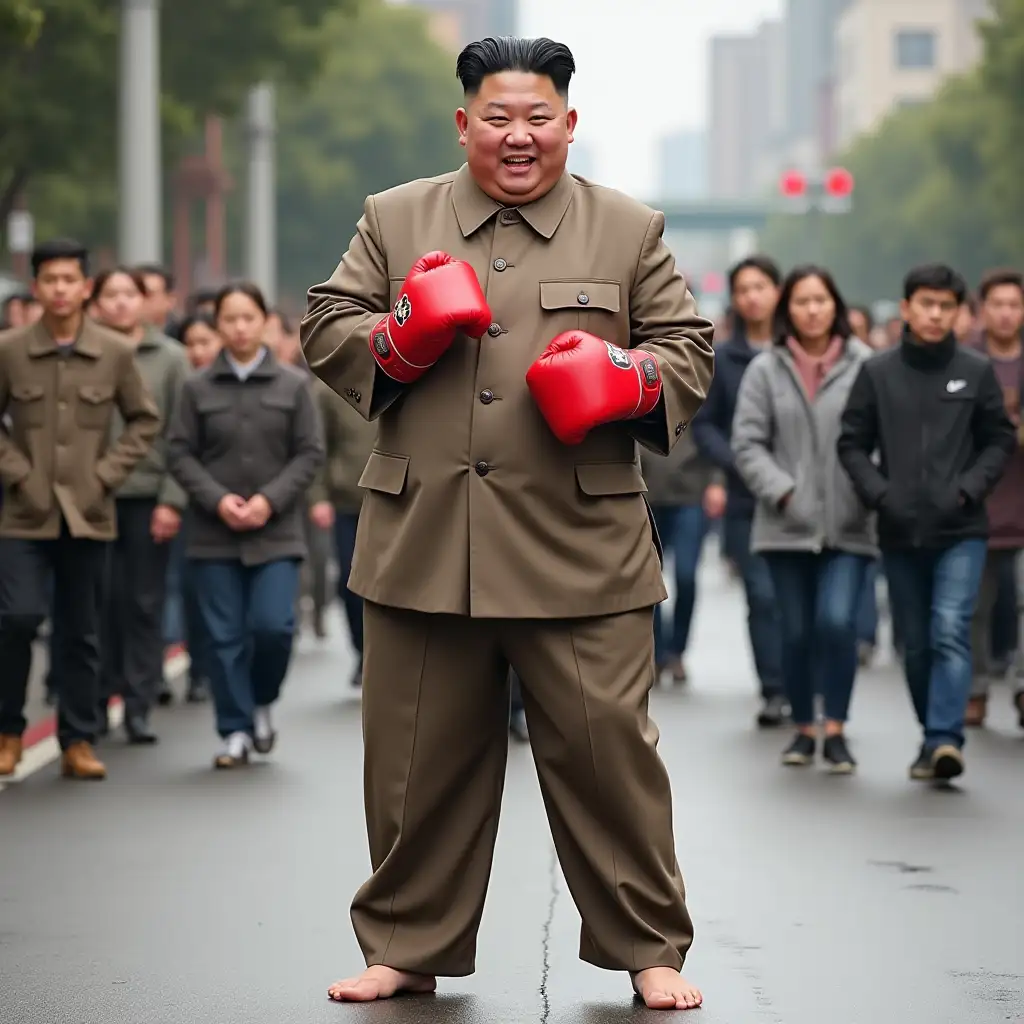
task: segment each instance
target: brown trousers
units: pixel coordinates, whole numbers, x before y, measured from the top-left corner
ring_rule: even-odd
[[[474,973],[477,935],[489,879],[504,782],[508,744],[510,663],[519,675],[535,763],[558,858],[582,922],[580,958],[604,969],[634,971],[654,966],[681,967],[693,935],[674,847],[670,781],[656,749],[659,734],[648,714],[649,691],[654,678],[652,609],[648,608],[607,617],[572,620],[493,620],[403,611],[366,602],[363,701],[365,807],[373,874],[353,899],[352,922],[367,964],[455,978]]]

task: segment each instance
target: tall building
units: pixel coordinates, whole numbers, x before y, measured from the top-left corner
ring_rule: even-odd
[[[852,0],[840,19],[835,36],[839,56],[836,101],[839,144],[844,145],[862,133],[873,131],[890,112],[904,105],[921,103],[930,99],[947,77],[969,70],[981,57],[982,45],[976,22],[989,14],[989,0]]]
[[[488,36],[515,35],[518,18],[518,0],[389,0],[421,8],[428,12],[430,32],[433,39],[446,49],[456,53],[469,42]]]
[[[776,156],[785,127],[785,98],[786,78],[785,35],[779,22],[765,22],[754,34],[713,37],[711,41],[708,130],[707,135],[707,173],[711,195],[733,198],[749,197],[763,191],[775,170]]]
[[[664,200],[686,201],[704,198],[708,193],[707,154],[706,136],[703,131],[681,130],[663,137],[658,143],[658,185],[657,198]]]

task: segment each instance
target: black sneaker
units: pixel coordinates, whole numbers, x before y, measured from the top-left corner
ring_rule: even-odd
[[[757,716],[757,725],[761,728],[775,728],[784,724],[789,717],[790,711],[788,703],[783,695],[775,694],[764,699],[762,707]]]
[[[936,780],[950,780],[962,774],[964,770],[964,759],[960,750],[951,744],[942,744],[931,753],[931,761],[933,776]]]
[[[816,754],[817,746],[816,738],[810,735],[799,733],[782,754],[782,764],[788,766],[807,766],[813,763]]]
[[[835,735],[824,738],[822,756],[828,767],[828,771],[832,774],[852,774],[856,768],[856,761],[850,752],[845,739],[844,735]]]
[[[911,779],[917,781],[930,781],[934,778],[934,774],[931,753],[922,745],[915,760],[909,768],[909,774]]]

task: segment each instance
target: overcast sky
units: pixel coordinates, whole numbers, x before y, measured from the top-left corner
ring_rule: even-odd
[[[779,17],[783,0],[520,0],[520,34],[531,36],[543,35],[565,43],[573,50],[578,69],[573,81],[571,101],[579,112],[578,140],[594,153],[594,176],[602,183],[643,198],[658,198],[652,194],[656,184],[655,147],[659,136],[678,127],[704,127],[707,117],[708,39],[715,34],[753,30],[765,18]]]

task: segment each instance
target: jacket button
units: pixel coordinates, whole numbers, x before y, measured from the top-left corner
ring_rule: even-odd
[[[490,470],[489,465],[485,462],[481,461],[475,464],[475,470],[480,477],[486,476]]]
[[[360,402],[361,400],[361,393],[357,391],[355,391],[352,396],[356,402]]]
[[[507,261],[502,258],[494,259],[493,266],[494,270],[498,272],[502,272],[507,269],[508,266]]]
[[[499,216],[500,223],[507,225],[518,223],[521,217],[518,211],[510,209],[508,209],[501,212]]]
[[[487,329],[487,333],[492,337],[497,337],[502,333],[502,329],[500,325],[496,322],[489,325]]]
[[[589,303],[589,296],[584,292],[580,292],[577,297],[577,302],[582,305],[585,305]]]
[[[484,405],[490,404],[494,399],[493,391],[486,389],[479,393],[479,399]]]
[[[678,422],[675,427],[675,435],[678,436],[683,432],[684,426],[682,422]]]

